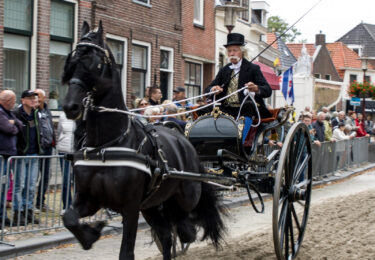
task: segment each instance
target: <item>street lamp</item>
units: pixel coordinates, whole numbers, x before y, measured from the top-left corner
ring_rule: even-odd
[[[361,60],[363,73],[363,84],[365,83],[366,79],[366,72],[368,68],[368,58],[363,56],[360,58],[359,59]],[[366,96],[363,97],[362,109],[363,119],[365,120],[366,116],[365,118],[365,104]]]
[[[247,10],[247,9],[240,6],[238,2],[240,1],[228,0],[226,1],[221,1],[222,4],[216,6],[215,9],[220,11],[224,11],[224,24],[228,30],[228,33],[232,33],[231,32],[235,26],[235,24],[237,20],[237,16],[238,12],[242,11]]]

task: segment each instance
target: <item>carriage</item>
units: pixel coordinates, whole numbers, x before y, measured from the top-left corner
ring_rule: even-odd
[[[246,189],[251,205],[257,213],[264,213],[264,207],[262,193],[271,194],[273,198],[272,221],[275,253],[278,259],[291,259],[295,258],[300,248],[306,227],[310,203],[312,183],[312,161],[310,136],[308,128],[301,122],[290,126],[288,121],[289,115],[294,111],[292,107],[271,110],[272,117],[261,120],[260,125],[249,132],[245,142],[243,142],[242,133],[244,125],[244,119],[240,118],[236,121],[233,117],[222,112],[219,107],[215,107],[212,111],[195,119],[191,119],[186,126],[185,135],[196,149],[201,161],[204,163],[206,174],[176,171],[169,171],[163,178],[174,178],[200,180],[217,186],[221,189],[235,190],[241,188]],[[174,238],[173,251],[174,255],[182,254],[186,252],[188,245],[179,242]],[[276,145],[272,147],[266,144],[270,141],[268,135],[271,131],[277,134],[278,141],[283,143],[282,147]],[[168,127],[175,128],[174,124],[166,123]],[[254,195],[258,201],[260,205],[255,204]]]
[[[113,56],[104,42],[102,23],[100,21],[98,30],[90,31],[89,25],[84,21],[80,43],[67,59],[62,80],[69,85],[63,108],[68,118],[78,121],[77,129],[83,129],[84,143],[83,148],[66,158],[73,161],[76,189],[73,206],[67,209],[62,217],[65,227],[73,233],[86,251],[99,239],[105,223],[100,221],[92,224],[82,223],[78,219],[94,215],[100,208],[108,208],[123,215],[123,234],[120,255],[120,259],[134,259],[134,248],[140,211],[159,240],[164,259],[169,260],[172,255],[171,249],[173,237],[189,242],[196,240],[196,227],[203,227],[203,239],[209,238],[215,246],[219,245],[225,226],[221,217],[220,199],[213,186],[228,189],[245,188],[254,209],[263,213],[264,205],[261,193],[273,194],[273,234],[275,251],[278,259],[293,259],[300,249],[307,223],[312,187],[312,161],[309,129],[302,123],[292,124],[286,135],[285,127],[292,108],[277,109],[272,111],[273,117],[263,119],[251,128],[246,138],[242,138],[244,118],[236,120],[216,107],[211,112],[191,121],[186,128],[185,136],[164,126],[144,125],[135,119],[135,114],[128,110],[124,102],[120,78]],[[275,149],[268,153],[265,145],[269,131],[279,131],[283,144],[281,149]],[[254,194],[261,205],[255,204]]]

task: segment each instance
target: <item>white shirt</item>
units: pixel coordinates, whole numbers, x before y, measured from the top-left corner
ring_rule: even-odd
[[[233,69],[235,74],[237,74],[240,70],[240,69],[242,62],[242,58],[237,64],[233,64],[233,63],[228,67],[231,69]]]

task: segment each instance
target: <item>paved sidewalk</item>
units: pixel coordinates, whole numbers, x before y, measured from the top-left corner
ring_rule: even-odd
[[[77,243],[77,242],[73,235],[69,231],[66,231],[38,238],[16,241],[14,243],[14,247],[4,244],[0,246],[0,260],[32,253],[38,250],[43,250],[52,248],[63,244],[72,243]],[[345,171],[341,171],[337,172],[333,175],[320,180],[314,181],[313,186],[318,186],[327,184],[342,180],[371,169],[375,168],[375,163],[367,164],[366,165]],[[241,205],[250,204],[247,195],[233,198],[226,198],[225,203],[229,208],[237,207]],[[122,225],[119,221],[118,223],[111,223],[111,226],[105,227],[103,231],[103,235],[122,233]],[[139,229],[144,229],[148,227],[145,221],[141,216],[139,220]],[[271,194],[264,194],[263,199],[270,198]]]

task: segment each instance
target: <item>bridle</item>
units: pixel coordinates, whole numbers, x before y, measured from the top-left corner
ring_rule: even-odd
[[[79,78],[74,77],[69,80],[69,85],[76,85],[86,91],[86,97],[82,100],[83,110],[83,114],[82,121],[85,122],[87,118],[88,111],[99,111],[99,108],[93,104],[94,102],[93,96],[94,96],[97,90],[94,86],[91,91],[90,91],[86,84]],[[104,78],[104,75],[107,69],[113,65],[111,59],[110,54],[108,50],[96,44],[88,42],[81,42],[77,44],[76,50],[75,48],[70,55],[74,55],[78,47],[84,46],[85,47],[90,47],[96,49],[100,51],[104,54],[103,58],[102,63],[98,63],[98,67],[100,66],[101,70],[100,74],[100,78]],[[131,117],[128,116],[127,128],[124,133],[117,137],[113,140],[99,147],[95,148],[95,150],[100,150],[104,148],[109,147],[121,143],[130,132],[131,128]]]

